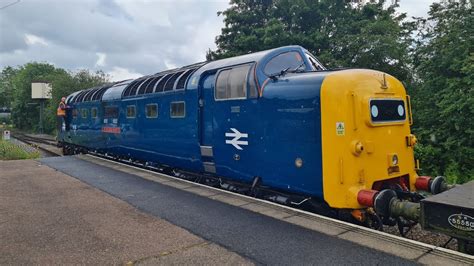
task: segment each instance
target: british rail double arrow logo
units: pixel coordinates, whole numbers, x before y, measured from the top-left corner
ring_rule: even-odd
[[[241,146],[239,145],[243,145],[247,146],[248,145],[248,141],[246,140],[241,140],[241,138],[248,138],[248,134],[239,132],[238,130],[234,128],[230,128],[230,130],[233,132],[226,132],[225,135],[226,138],[228,137],[232,137],[232,139],[226,139],[226,140],[226,144],[230,144],[234,146],[235,148],[239,150],[243,150]]]

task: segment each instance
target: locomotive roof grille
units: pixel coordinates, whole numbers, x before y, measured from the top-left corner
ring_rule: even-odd
[[[153,79],[151,76],[150,78],[149,78],[142,82],[138,89],[137,94],[138,95],[144,94],[146,89],[148,85]]]
[[[176,86],[176,90],[181,90],[185,88],[186,82],[189,77],[197,68],[192,68],[194,69],[188,69],[179,79]]]
[[[152,75],[141,77],[135,80],[125,80],[101,87],[92,88],[95,92],[90,92],[91,89],[74,93],[68,96],[68,102],[73,103],[85,101],[94,101],[98,100],[107,101],[123,99],[125,97],[133,97],[138,95],[156,93],[167,91],[182,90],[189,86],[194,89],[199,85],[195,84],[189,84],[189,80],[192,75],[199,76],[207,72],[215,72],[221,69],[231,66],[239,65],[252,62],[258,63],[266,57],[271,58],[283,52],[299,50],[302,53],[306,51],[300,46],[286,46],[273,49],[209,62],[202,62],[175,69],[158,72]]]
[[[85,90],[83,91],[79,94],[76,96],[75,101],[76,102],[82,102],[82,100],[84,96],[89,90]]]
[[[89,99],[89,101],[94,101],[94,99],[98,92],[100,91],[101,87],[98,88],[94,90],[94,91],[91,95]]]
[[[169,91],[173,90],[175,82],[178,78],[184,71],[180,71],[173,74],[167,82],[164,88],[164,91]]]
[[[137,84],[142,80],[136,80],[132,81],[132,82],[128,84],[123,93],[123,97],[124,95],[125,97],[131,95],[131,92],[133,88],[134,88],[136,84]]]
[[[160,72],[150,76],[142,77],[138,79],[131,82],[126,88],[123,93],[123,97],[131,97],[146,94],[163,92],[176,90],[180,90],[184,89],[191,74],[195,72],[198,68],[205,63],[200,63],[175,70]]]
[[[83,102],[88,102],[100,100],[106,90],[116,84],[117,83],[110,83],[105,85],[96,87],[82,91],[81,91],[74,95],[72,99],[68,102],[74,103]]]
[[[84,96],[82,101],[85,102],[86,102],[90,101],[92,96],[96,91],[97,90],[99,89],[97,88],[89,90],[89,92],[84,95],[86,96]]]
[[[155,93],[158,92],[163,92],[164,90],[165,83],[167,82],[170,77],[171,79],[172,74],[168,74],[164,76],[158,83],[154,91]]]
[[[136,95],[138,88],[142,82],[144,80],[142,79],[140,80],[139,80],[132,85],[130,85],[130,87],[129,96],[133,96]]]
[[[101,99],[106,90],[112,86],[108,86],[100,88],[94,96],[93,99],[95,101]]]
[[[153,93],[154,89],[154,88],[156,84],[163,76],[162,75],[160,76],[154,77],[147,86],[145,90],[145,92],[146,94]]]

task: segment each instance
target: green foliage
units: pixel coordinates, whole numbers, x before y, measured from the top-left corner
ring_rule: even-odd
[[[384,8],[385,1],[380,1],[361,6],[356,5],[344,0],[323,0],[319,1],[305,0],[262,0],[258,1],[248,0],[232,0],[230,8],[218,14],[224,15],[225,26],[221,34],[216,38],[217,50],[208,54],[208,59],[214,59],[233,56],[277,47],[285,45],[297,44],[301,45],[320,58],[322,62],[331,68],[346,67],[360,67],[380,70],[391,74],[405,81],[409,81],[411,76],[408,65],[410,61],[408,50],[411,40],[410,35],[414,28],[414,23],[404,22],[405,14],[397,15],[395,11],[395,5]]]
[[[25,151],[22,147],[16,145],[8,141],[0,140],[0,160],[10,160],[31,159],[35,159],[40,157],[40,153],[37,151],[29,152]]]
[[[13,79],[17,73],[18,73],[19,69],[8,66],[1,71],[0,76],[0,107],[11,107],[11,103],[13,99],[13,94],[14,90]]]
[[[414,52],[414,64],[417,76],[417,83],[412,89],[414,119],[415,123],[413,129],[419,138],[421,143],[418,155],[421,159],[425,174],[435,175],[442,174],[448,177],[450,181],[462,183],[474,179],[474,131],[473,127],[474,107],[474,20],[472,4],[464,0],[459,1],[445,1],[433,4],[429,13],[429,19],[419,19],[419,34]]]
[[[44,120],[44,129],[46,133],[53,133],[56,127],[56,109],[62,96],[66,96],[76,91],[92,87],[101,84],[106,83],[108,79],[107,75],[100,71],[95,73],[84,70],[75,73],[69,72],[61,68],[57,68],[50,64],[32,62],[34,63],[28,63],[18,68],[14,69],[10,67],[5,68],[2,72],[2,80],[5,79],[3,90],[8,89],[10,95],[0,98],[9,103],[12,108],[12,120],[14,124],[18,129],[37,132],[39,128],[39,118],[40,108],[39,101],[31,99],[31,83],[35,81],[45,81],[51,83],[52,89],[52,99],[46,101],[45,105]]]

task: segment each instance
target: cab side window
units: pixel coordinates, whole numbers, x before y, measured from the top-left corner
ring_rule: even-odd
[[[272,58],[266,65],[264,69],[265,74],[270,75],[277,74],[286,69],[296,69],[300,67],[303,68],[305,65],[304,61],[302,57],[299,52],[293,51],[289,52],[286,52],[278,55]]]
[[[226,69],[219,72],[216,82],[215,87],[215,99],[218,100],[244,99],[247,97],[247,84],[248,76],[250,69],[253,65],[244,65],[242,66],[238,66],[230,69]]]

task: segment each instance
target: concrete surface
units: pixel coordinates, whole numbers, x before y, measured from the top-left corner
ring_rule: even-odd
[[[164,220],[149,215],[140,211],[123,201],[109,195],[36,161],[27,160],[23,161],[0,161],[0,264],[16,265],[21,264],[190,264],[209,264],[246,265],[253,264],[253,262],[237,254],[187,231]]]
[[[83,160],[109,168],[117,170],[168,186],[176,187],[182,190],[207,197],[213,200],[236,206],[267,216],[289,223],[303,227],[307,229],[329,235],[397,256],[424,264],[435,265],[474,265],[474,257],[448,249],[414,241],[409,239],[382,232],[332,219],[327,217],[287,207],[267,201],[262,200],[194,183],[152,171],[108,160],[87,155],[78,155],[77,157]]]
[[[254,211],[258,211],[259,206],[248,204],[236,206],[215,200],[207,197],[218,198],[220,192],[206,193],[190,184],[167,180],[162,184],[145,179],[141,177],[82,160],[76,157],[56,157],[41,159],[42,163],[63,172],[129,203],[140,210],[157,217],[164,219],[197,235],[212,243],[222,246],[257,264],[295,265],[308,264],[338,265],[343,264],[416,264],[416,262],[408,260],[369,248],[359,244],[276,219],[270,216],[279,217],[276,213],[272,213],[268,216]],[[162,262],[167,264],[173,262],[178,264],[190,262],[186,260],[180,260],[178,255],[166,257],[155,256],[144,262],[152,264]],[[205,245],[212,252],[214,245]],[[196,194],[190,191],[198,192],[209,197]],[[199,258],[192,262],[200,264]],[[195,251],[188,250],[190,255]]]

